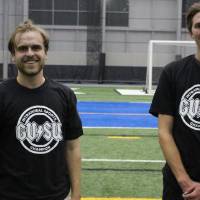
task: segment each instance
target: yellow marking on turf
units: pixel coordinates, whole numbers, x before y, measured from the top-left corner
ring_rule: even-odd
[[[115,197],[105,198],[98,198],[92,197],[90,198],[81,198],[81,200],[161,200],[161,198],[119,198]]]
[[[135,136],[108,136],[109,139],[125,139],[132,140],[141,139],[141,137]]]

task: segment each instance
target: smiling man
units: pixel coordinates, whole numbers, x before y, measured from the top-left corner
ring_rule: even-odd
[[[43,40],[40,34],[41,33],[35,32],[25,32],[27,33],[23,33],[23,35],[19,34],[16,35],[16,51],[14,55],[13,56],[13,60],[15,61],[16,65],[18,68],[20,75],[23,74],[27,76],[33,76],[38,74],[42,72],[43,67],[45,63],[46,55],[47,51],[46,53],[43,44],[42,46]]]
[[[12,60],[15,64],[18,72],[16,78],[4,81],[0,86],[0,133],[1,137],[0,144],[0,199],[5,200],[62,200],[70,198],[72,200],[80,200],[80,173],[81,165],[80,142],[79,138],[83,133],[81,121],[76,106],[76,97],[71,89],[53,81],[44,76],[43,71],[47,55],[49,44],[49,38],[45,31],[28,20],[16,27],[15,31],[11,36],[8,46],[9,51],[11,52]]]

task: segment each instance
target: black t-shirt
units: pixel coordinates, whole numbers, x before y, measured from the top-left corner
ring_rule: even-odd
[[[69,178],[67,172],[65,156],[65,141],[75,139],[83,134],[81,121],[76,108],[76,98],[72,90],[51,80],[46,80],[44,84],[40,87],[35,89],[29,89],[22,86],[17,83],[16,79],[12,79],[4,82],[0,85],[0,169],[0,200],[63,200],[69,192],[70,187]]]
[[[173,137],[178,148],[180,152],[183,163],[186,169],[190,176],[193,180],[200,181],[200,63],[195,58],[193,54],[179,61],[174,62],[167,65],[164,69],[161,75],[158,86],[153,99],[151,107],[149,112],[155,116],[158,116],[158,114],[165,114],[170,115],[174,117],[173,133]],[[174,178],[170,169],[167,164],[164,169],[164,180],[172,181],[175,182],[175,178]]]

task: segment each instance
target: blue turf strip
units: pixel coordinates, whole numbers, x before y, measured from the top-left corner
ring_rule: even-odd
[[[124,102],[78,102],[78,108],[80,112],[89,112],[106,113],[148,113],[150,103],[146,103]]]
[[[149,114],[148,112],[150,105],[149,103],[145,103],[113,102],[78,102],[78,109],[84,127],[113,127],[136,128],[157,128],[157,119]]]

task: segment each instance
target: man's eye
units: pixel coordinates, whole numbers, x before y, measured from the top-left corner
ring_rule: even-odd
[[[24,52],[28,50],[28,46],[20,46],[16,48],[18,49],[17,50],[21,52]]]
[[[42,47],[41,45],[33,45],[31,46],[21,46],[17,47],[17,50],[20,52],[25,52],[29,50],[29,48],[33,51],[39,51],[43,48]]]
[[[200,28],[200,23],[196,23],[198,24],[195,24],[195,28]]]
[[[38,45],[32,45],[31,48],[33,51],[38,51],[42,49],[42,46]]]

